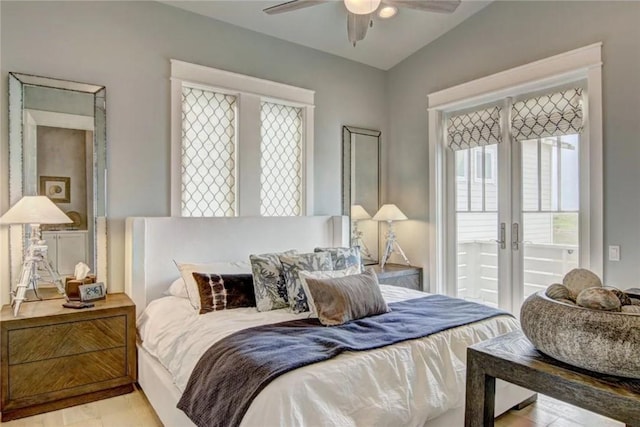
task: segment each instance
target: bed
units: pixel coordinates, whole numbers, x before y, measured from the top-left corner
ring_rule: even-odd
[[[259,324],[279,322],[305,316],[291,313],[286,309],[263,313],[248,308],[229,310],[221,316],[198,316],[179,298],[164,295],[171,282],[179,276],[172,260],[199,262],[247,260],[250,254],[283,251],[294,248],[302,252],[313,251],[314,247],[345,246],[348,241],[348,219],[344,217],[316,216],[288,218],[247,217],[243,218],[128,218],[126,225],[126,277],[125,290],[134,300],[139,318],[138,367],[138,382],[161,420],[167,426],[186,426],[194,424],[176,406],[195,363],[209,345],[203,338],[223,337],[238,329]],[[369,351],[344,353],[332,359],[300,368],[278,377],[259,393],[242,419],[241,426],[270,425],[286,426],[309,425],[387,425],[450,426],[463,425],[466,346],[515,329],[518,322],[506,316],[499,316],[459,328]],[[498,381],[495,414],[503,412],[532,396],[533,392]],[[384,298],[390,303],[420,297],[425,294],[402,288],[381,286]]]

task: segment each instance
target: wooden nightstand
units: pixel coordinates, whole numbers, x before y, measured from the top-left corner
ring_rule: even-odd
[[[386,264],[383,271],[378,264],[373,266],[380,284],[392,285],[402,287],[418,290],[422,290],[422,279],[423,269],[420,267],[411,266],[399,264]]]
[[[22,303],[18,317],[14,317],[10,306],[4,305],[0,314],[0,348],[1,400],[2,422],[131,392],[137,375],[136,362],[136,351],[135,304],[124,294],[109,294],[105,300],[96,301],[93,308],[79,310],[63,308],[61,299],[29,302]]]

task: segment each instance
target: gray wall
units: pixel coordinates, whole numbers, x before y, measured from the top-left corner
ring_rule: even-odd
[[[170,186],[169,59],[173,58],[311,89],[316,91],[315,127],[315,214],[339,214],[341,210],[340,158],[341,154],[341,126],[345,124],[386,131],[385,72],[301,46],[266,36],[154,2],[1,2],[0,6],[1,41],[0,88],[1,109],[0,154],[0,212],[8,210],[7,73],[13,71],[103,85],[107,87],[108,161],[109,266],[112,291],[122,290],[124,275],[124,219],[129,216],[162,216],[170,214]],[[4,226],[0,232],[0,302],[6,303],[9,286],[7,262],[7,234]]]
[[[389,171],[387,201],[397,203],[412,220],[398,225],[398,236],[411,261],[426,267],[428,263],[428,154],[427,95],[432,92],[596,42],[603,42],[604,184],[605,245],[620,244],[622,256],[621,262],[605,262],[605,283],[623,288],[640,285],[640,17],[640,2],[566,2],[495,2],[493,3],[433,43],[414,54],[388,72],[387,88],[390,130],[387,157]]]

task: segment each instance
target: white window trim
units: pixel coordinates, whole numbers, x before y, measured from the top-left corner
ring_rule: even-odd
[[[581,237],[580,257],[583,266],[603,277],[603,174],[602,77],[601,42],[566,52],[433,93],[428,95],[429,150],[430,262],[430,292],[446,293],[456,285],[446,271],[447,257],[455,254],[446,239],[453,221],[447,221],[446,214],[448,201],[445,184],[446,170],[454,165],[446,163],[445,148],[445,130],[442,126],[442,119],[445,113],[518,95],[579,80],[587,80],[588,103],[586,107],[586,124],[581,140],[583,155],[589,157],[587,169],[581,171],[580,206],[582,212],[580,229],[585,231]]]
[[[171,216],[181,216],[181,202],[182,180],[181,166],[182,146],[182,84],[232,94],[238,97],[237,156],[237,190],[236,199],[238,216],[260,216],[260,145],[261,141],[260,124],[246,118],[252,114],[260,117],[260,104],[262,100],[299,107],[303,109],[304,128],[302,154],[303,158],[302,181],[303,190],[301,215],[313,215],[313,194],[314,104],[315,91],[213,68],[171,59]]]

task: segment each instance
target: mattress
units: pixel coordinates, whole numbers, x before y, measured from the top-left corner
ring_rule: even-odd
[[[370,351],[344,353],[330,360],[303,367],[283,375],[272,382],[255,398],[243,420],[242,426],[266,425],[297,426],[302,424],[318,426],[394,425],[418,426],[452,408],[460,407],[464,403],[466,346],[519,328],[517,321],[509,316],[499,316],[462,327],[452,329],[420,339],[412,340]],[[170,374],[176,387],[182,392],[197,361],[213,343],[241,329],[307,317],[309,313],[294,314],[285,309],[259,313],[253,308],[242,308],[209,313],[200,315],[192,309],[188,299],[169,296],[152,301],[138,319],[138,331],[142,347],[160,362]],[[421,292],[398,287],[381,285],[383,295],[388,303],[426,296]]]

